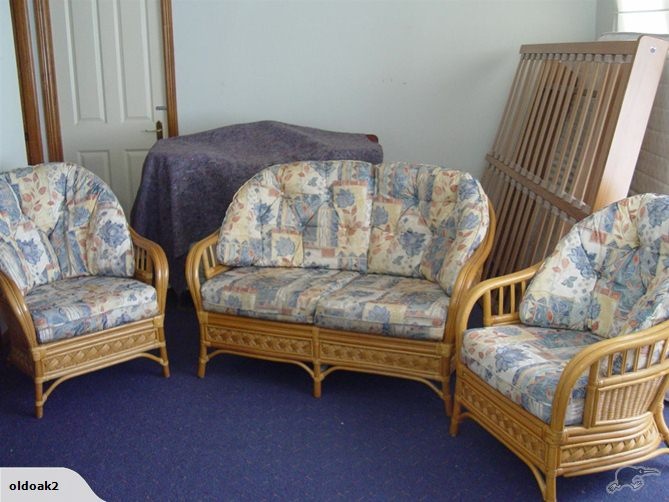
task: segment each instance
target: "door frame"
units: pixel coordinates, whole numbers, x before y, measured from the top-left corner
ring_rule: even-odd
[[[11,0],[10,5],[15,45],[26,145],[26,149],[28,164],[34,165],[45,161],[42,144],[42,133],[40,119],[30,28],[30,19],[27,0]],[[35,33],[41,77],[42,101],[45,135],[47,147],[47,161],[63,161],[63,153],[51,26],[49,0],[33,0]],[[160,0],[161,10],[164,72],[168,136],[178,136],[178,115],[177,111],[172,12],[172,0]]]

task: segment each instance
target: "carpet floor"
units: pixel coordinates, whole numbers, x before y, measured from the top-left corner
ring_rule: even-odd
[[[2,362],[0,366],[0,467],[67,467],[79,473],[102,499],[109,501],[157,500],[409,500],[541,500],[540,492],[527,466],[473,421],[464,422],[457,437],[448,435],[449,421],[436,394],[417,382],[356,373],[336,372],[325,380],[321,399],[311,397],[311,379],[296,366],[223,355],[209,363],[205,379],[196,378],[198,326],[193,309],[179,308],[170,296],[166,329],[172,377],[164,380],[158,365],[148,360],[137,360],[67,381],[57,389],[46,404],[42,421],[33,417],[33,386],[30,379]],[[615,471],[558,480],[558,498],[563,501],[669,500],[669,455],[642,463],[660,471],[660,476],[646,476],[644,486],[633,492],[629,486],[609,496],[605,487],[614,480]]]

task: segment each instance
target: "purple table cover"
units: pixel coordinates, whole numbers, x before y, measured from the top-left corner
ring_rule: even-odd
[[[383,159],[382,146],[364,134],[334,132],[273,121],[263,121],[251,123],[232,125],[198,133],[159,140],[151,149],[144,162],[141,183],[131,213],[131,224],[138,233],[160,244],[165,251],[170,267],[170,284],[178,295],[187,290],[184,271],[185,260],[191,244],[205,237],[220,227],[227,208],[238,188],[248,179],[262,169],[273,164],[303,160],[340,160],[349,159],[380,163]]]

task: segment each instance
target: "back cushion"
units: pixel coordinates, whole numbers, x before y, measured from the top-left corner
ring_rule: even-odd
[[[600,210],[575,225],[546,260],[530,284],[520,307],[521,321],[527,324],[549,327],[561,327],[583,330],[588,329],[604,337],[611,337],[651,326],[666,319],[668,314],[665,293],[669,288],[669,197],[650,194],[644,194],[625,199]]]
[[[366,271],[373,188],[372,164],[358,161],[306,161],[272,166],[261,171],[242,186],[229,206],[222,224],[217,247],[217,255],[220,262],[232,266],[280,266],[319,267],[346,270]]]
[[[128,277],[133,276],[134,268],[132,244],[126,220],[118,200],[104,182],[85,168],[73,164],[53,163],[18,169],[0,175],[0,238],[2,269],[9,274],[25,293],[35,286],[62,278],[86,275],[110,275]]]
[[[457,276],[464,263],[479,246],[486,234],[489,224],[488,201],[479,183],[467,173],[427,164],[389,163],[376,166],[377,186],[372,212],[372,225],[369,254],[369,272],[424,278],[437,283],[450,295]]]
[[[34,287],[61,278],[61,272],[55,252],[45,232],[41,231],[33,221],[22,213],[19,199],[9,183],[4,179],[0,179],[0,269],[10,277],[24,294]]]

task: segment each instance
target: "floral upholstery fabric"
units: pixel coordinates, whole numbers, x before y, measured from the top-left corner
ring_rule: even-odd
[[[424,164],[390,163],[376,165],[377,187],[373,203],[369,257],[369,272],[423,278],[439,283],[446,293],[450,295],[457,276],[463,265],[478,247],[485,236],[489,225],[488,202],[480,184],[467,173]]]
[[[466,366],[492,387],[546,423],[550,423],[553,401],[557,385],[565,366],[575,355],[586,347],[604,339],[590,332],[516,325],[509,325],[468,330],[464,333],[460,356]],[[566,425],[573,425],[582,421],[587,378],[587,371],[575,384],[566,412]]]
[[[305,323],[313,323],[316,304],[321,297],[327,297],[359,275],[355,272],[320,269],[257,267],[238,267],[218,275],[203,284],[201,291],[204,309],[208,311],[279,321]]]
[[[669,318],[669,237],[669,196],[643,194],[625,199],[600,210],[575,225],[546,260],[529,285],[520,307],[521,322],[532,325],[590,331],[605,337],[611,337],[647,328]]]
[[[345,270],[365,271],[367,267],[367,256],[371,207],[373,190],[372,165],[362,161],[311,161],[277,165],[265,169],[245,183],[235,196],[226,213],[221,229],[216,255],[222,264],[234,266],[251,266],[318,267]]]
[[[438,284],[422,279],[387,275],[367,274],[357,278],[342,288],[329,295],[322,297],[317,305],[315,322],[318,326],[357,332],[379,334],[397,337],[430,340],[442,340],[450,299]]]
[[[26,296],[26,302],[34,323],[39,343],[45,343],[90,333],[155,316],[159,313],[156,291],[153,287],[134,279],[96,276],[84,276],[64,279],[35,287]]]
[[[134,271],[132,242],[126,220],[118,200],[104,182],[85,168],[73,164],[53,163],[18,169],[0,174],[0,268],[14,280],[24,294],[33,288],[59,279],[87,275],[108,275],[130,277]]]

